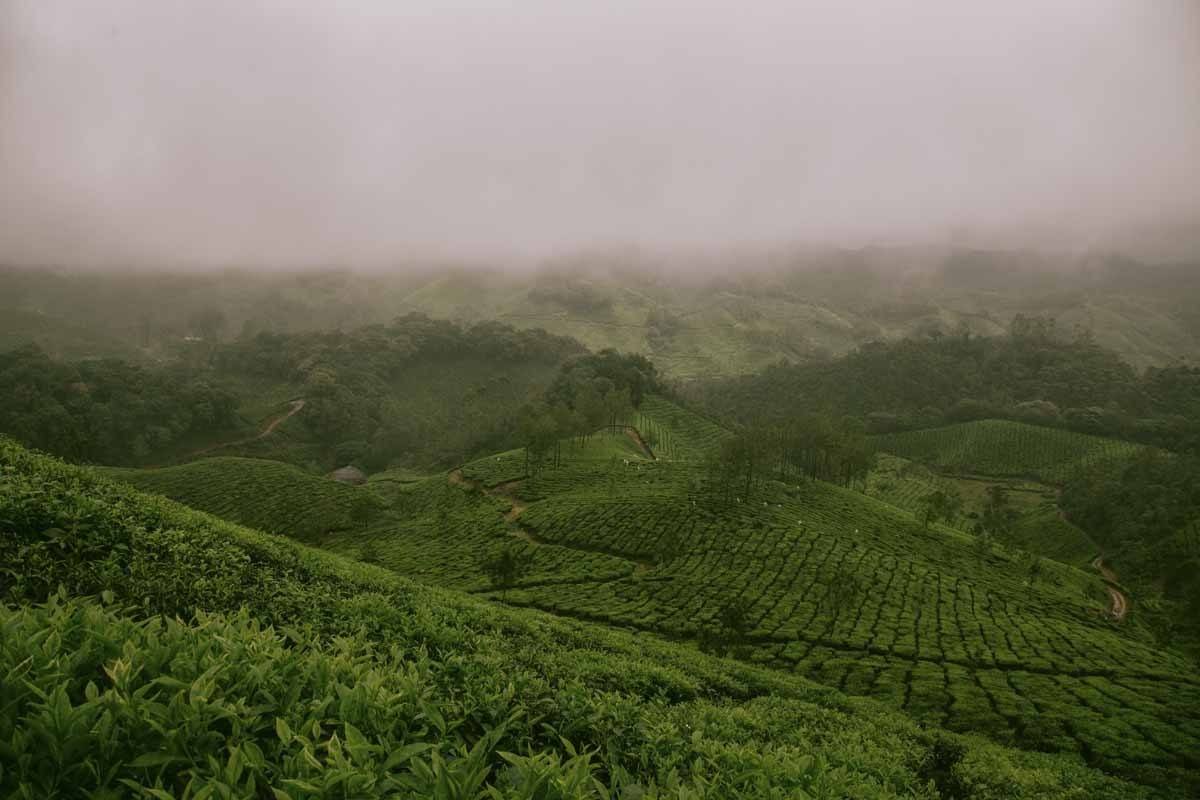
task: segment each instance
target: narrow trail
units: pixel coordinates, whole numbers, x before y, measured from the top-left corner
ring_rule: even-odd
[[[644,440],[637,428],[633,426],[627,426],[625,430],[628,437],[636,444],[646,457],[653,461],[657,461],[657,458],[649,446]]]
[[[1097,556],[1090,564],[1099,571],[1105,582],[1105,587],[1110,599],[1109,615],[1118,622],[1125,619],[1128,609],[1128,600],[1124,593],[1118,588],[1118,579],[1116,574],[1112,569],[1105,565],[1102,556]]]
[[[634,574],[643,575],[653,570],[656,565],[651,562],[632,558],[626,555],[604,549],[546,541],[518,521],[519,517],[528,507],[517,497],[517,491],[523,483],[524,479],[511,480],[489,488],[478,481],[466,477],[460,468],[451,471],[448,476],[448,481],[452,484],[478,490],[494,497],[502,498],[510,504],[509,510],[504,513],[504,519],[511,527],[510,534],[514,537],[539,546],[554,546],[586,552],[602,553],[631,562],[634,566]],[[590,579],[582,582],[603,582],[611,579]]]
[[[290,408],[282,414],[274,417],[258,433],[244,439],[239,439],[235,441],[224,441],[220,444],[211,446],[188,454],[186,458],[195,458],[217,450],[223,450],[227,447],[235,447],[239,445],[246,445],[267,437],[275,432],[275,428],[279,427],[299,413],[306,403],[302,397],[289,402]]]

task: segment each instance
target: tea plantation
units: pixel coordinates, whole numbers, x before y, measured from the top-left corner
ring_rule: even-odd
[[[877,449],[930,465],[944,471],[970,474],[1023,477],[1049,483],[1061,482],[1080,469],[1130,457],[1145,447],[1118,440],[1004,420],[982,420],[932,429],[873,436]]]
[[[487,603],[223,521],[0,441],[0,788],[5,797],[544,798],[979,797],[1136,798],[1187,790],[1183,785],[1136,786],[1086,767],[1077,756],[1028,753],[924,727],[871,701],[855,700],[789,673],[703,655],[686,646]]]
[[[989,500],[989,494],[996,487],[1002,489],[1013,515],[1012,524],[995,541],[1078,566],[1088,566],[1101,548],[1088,534],[1065,519],[1056,504],[1058,489],[1054,486],[1021,479],[970,477],[942,474],[917,463],[886,453],[877,453],[875,466],[868,477],[866,493],[913,514],[915,519],[923,519],[925,509],[923,498],[938,490],[954,493],[963,500],[963,507],[951,524],[966,530],[973,527],[980,519]]]
[[[357,509],[361,507],[370,519],[373,494],[369,490],[335,482],[306,472],[298,467],[271,460],[234,457],[216,457],[159,469],[104,469],[108,475],[151,493],[163,495],[238,523],[275,533],[283,533],[305,540],[314,539],[333,531],[359,526],[363,523],[355,518]]]
[[[427,583],[475,593],[514,611],[488,610],[489,615],[549,612],[567,624],[623,629],[638,643],[676,641],[668,650],[793,686],[812,680],[839,692],[881,701],[929,730],[983,735],[1002,747],[1053,754],[1053,763],[1085,765],[1164,797],[1186,797],[1200,790],[1200,676],[1187,658],[1155,648],[1137,626],[1112,622],[1105,614],[1108,599],[1099,575],[1083,566],[1075,534],[1036,522],[1044,498],[1030,505],[1029,536],[1068,537],[1062,562],[990,543],[941,524],[922,525],[912,506],[912,486],[872,495],[818,481],[762,481],[748,497],[719,504],[705,493],[704,459],[729,433],[659,397],[650,397],[634,421],[659,457],[653,460],[624,429],[562,442],[557,466],[546,464],[530,475],[523,450],[495,454],[387,494],[387,506],[362,524],[329,527],[311,543]],[[526,566],[514,580],[501,586],[485,566],[490,553],[513,552]],[[294,487],[277,489],[296,503],[322,504],[320,493],[305,488],[312,477],[299,473]],[[162,486],[165,492],[220,514],[222,491],[187,498],[187,488]],[[770,796],[773,777],[756,790],[735,786],[712,795]],[[1037,464],[1048,471],[1084,455],[1055,451]],[[25,456],[14,460],[82,480],[82,474]],[[290,625],[265,598],[255,619]],[[696,654],[696,645],[736,659],[713,662]],[[606,765],[590,764],[609,790],[616,784]],[[259,522],[269,530],[287,531],[286,516]],[[972,795],[943,785],[943,796]],[[1056,796],[1049,785],[1027,796]],[[57,584],[47,581],[35,595],[49,594]],[[232,601],[216,610],[235,611],[244,603]],[[654,792],[667,786],[655,771]]]

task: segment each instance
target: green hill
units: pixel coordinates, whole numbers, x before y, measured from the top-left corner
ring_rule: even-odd
[[[705,495],[702,456],[715,434],[709,424],[657,398],[643,412],[659,421],[663,438],[698,457],[649,460],[625,434],[593,436],[587,443],[564,442],[562,466],[545,466],[530,476],[522,450],[481,459],[457,471],[408,485],[394,496],[389,511],[367,530],[346,529],[319,540],[329,550],[370,560],[416,579],[487,594],[503,603],[701,644],[716,643],[740,659],[882,700],[927,723],[1027,748],[1082,755],[1093,766],[1157,785],[1190,779],[1200,742],[1197,716],[1178,716],[1179,698],[1198,698],[1200,679],[1190,661],[1148,645],[1133,628],[1114,625],[1102,616],[1107,600],[1100,577],[1092,571],[1033,559],[1019,549],[980,546],[978,539],[938,525],[925,529],[908,510],[821,481],[792,485],[766,480],[746,502],[716,505]],[[487,554],[513,547],[529,566],[512,585],[496,586],[484,568]]]
[[[982,518],[991,490],[998,487],[1003,490],[1014,516],[1012,524],[1000,539],[1003,543],[1078,566],[1087,566],[1102,548],[1085,532],[1065,519],[1057,504],[1058,491],[1055,487],[1027,480],[954,476],[937,472],[921,464],[887,453],[878,453],[864,491],[870,495],[911,513],[919,520],[924,514],[923,498],[939,490],[952,492],[964,500],[961,514],[950,524],[962,530],[971,530]]]
[[[335,531],[362,527],[371,521],[383,503],[371,490],[340,483],[276,461],[233,457],[208,458],[182,465],[150,470],[102,468],[108,475],[150,493],[161,495],[240,524],[309,541],[319,541]]]
[[[702,655],[687,646],[484,603],[188,510],[0,440],[0,592],[0,673],[11,677],[0,683],[0,790],[7,796],[213,796],[461,798],[483,796],[506,798],[707,797],[1046,797],[1137,798],[1150,792],[1084,767],[1077,756],[1025,753],[920,727],[872,702],[854,700],[783,672]],[[1132,699],[1152,678],[1143,676],[1106,691]],[[1185,685],[1173,696],[1177,704],[1195,692]],[[1163,793],[1187,788],[1160,783]]]
[[[1194,265],[1155,267],[1134,262],[1090,263],[1031,253],[927,248],[872,248],[768,254],[748,252],[669,259],[626,252],[584,253],[566,263],[525,271],[475,267],[423,269],[411,264],[386,274],[341,271],[257,274],[224,270],[220,275],[129,272],[66,273],[0,268],[0,346],[38,341],[57,356],[90,357],[134,352],[160,356],[176,349],[201,315],[219,311],[224,338],[261,331],[288,332],[341,329],[386,322],[411,311],[467,322],[499,319],[521,328],[540,328],[577,339],[595,351],[608,347],[650,354],[666,375],[682,379],[748,374],[784,359],[793,362],[850,352],[866,342],[916,336],[932,330],[1000,336],[1016,314],[1052,316],[1063,331],[1080,325],[1138,369],[1194,357],[1200,347]]]
[[[1023,477],[1047,483],[1060,483],[1080,470],[1109,462],[1127,460],[1143,450],[1142,446],[1118,440],[1003,420],[982,420],[931,429],[880,435],[872,438],[878,449],[920,462],[943,471],[968,474]]]

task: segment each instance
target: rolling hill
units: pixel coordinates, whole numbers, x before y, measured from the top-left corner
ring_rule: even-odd
[[[211,310],[221,312],[223,338],[265,331],[288,332],[350,328],[386,322],[409,311],[466,322],[498,319],[523,329],[540,328],[577,339],[595,351],[608,347],[651,355],[667,376],[682,379],[749,374],[778,361],[800,361],[842,354],[872,340],[893,340],[933,330],[968,330],[981,337],[1003,334],[1016,314],[1053,316],[1064,331],[1078,326],[1091,329],[1099,342],[1139,368],[1195,358],[1200,349],[1193,265],[1154,267],[1125,259],[932,247],[867,247],[859,249],[675,255],[597,251],[525,271],[487,266],[410,265],[391,274],[357,274],[346,271],[262,275],[229,271],[219,276],[130,273],[57,273],[0,268],[0,341],[12,346],[35,341],[57,356],[92,357],[121,354],[144,358],[163,357],[195,330],[191,320]],[[132,317],[130,307],[146,310]]]
[[[0,670],[22,678],[2,682],[0,786],[6,794],[45,797],[130,794],[151,797],[211,795],[292,797],[437,797],[567,798],[644,797],[1049,797],[1138,798],[1154,791],[1089,770],[1076,756],[1028,753],[921,727],[875,703],[855,700],[791,674],[704,655],[680,644],[483,602],[231,524],[0,441],[1,607]]]
[[[716,425],[654,396],[639,411],[673,455],[651,460],[625,433],[593,436],[586,444],[565,441],[563,464],[528,474],[521,450],[487,457],[397,491],[382,523],[315,540],[333,551],[367,559],[414,579],[472,591],[504,604],[708,647],[715,642],[736,658],[782,675],[806,677],[848,693],[878,699],[931,726],[986,735],[1001,744],[1078,756],[1090,765],[1156,787],[1194,785],[1200,741],[1200,680],[1191,661],[1150,645],[1137,629],[1108,621],[1104,585],[1096,572],[1034,558],[1019,549],[995,547],[944,525],[924,528],[909,511],[874,497],[819,481],[788,485],[769,480],[743,501],[716,505],[704,494],[702,458],[724,435]],[[512,585],[496,585],[483,566],[486,553],[516,547],[530,565]],[[1044,463],[1056,469],[1065,459],[1056,450]]]
[[[143,470],[98,468],[113,479],[129,483],[145,492],[164,496],[231,521],[268,532],[289,535],[304,541],[317,541],[336,531],[364,527],[382,509],[383,501],[369,489],[343,484],[314,475],[294,466],[270,460],[233,457],[213,457],[165,468]]]
[[[932,429],[880,435],[873,438],[876,448],[947,472],[993,476],[1027,478],[1046,483],[1060,483],[1080,470],[1132,458],[1144,448],[1124,441],[1004,420],[981,420]]]

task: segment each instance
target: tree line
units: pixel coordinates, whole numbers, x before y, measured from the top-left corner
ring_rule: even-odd
[[[169,450],[183,442],[236,429],[238,397],[204,376],[198,376],[176,366],[159,367],[138,365],[115,359],[71,362],[55,361],[34,344],[0,353],[0,387],[0,429],[26,445],[77,461],[122,465],[140,464],[153,454]]]
[[[869,433],[884,433],[987,418],[1003,418],[1095,434],[1114,436],[1181,451],[1200,449],[1200,368],[1183,365],[1137,371],[1112,352],[1096,344],[1087,330],[1062,330],[1051,318],[1016,316],[1006,336],[982,337],[963,330],[949,333],[936,331],[894,342],[873,341],[840,358],[801,364],[779,364],[755,375],[695,383],[684,388],[685,397],[719,417],[744,424],[756,419],[786,417],[798,407],[836,410],[863,419]]]
[[[851,417],[836,417],[818,412],[807,412],[793,419],[777,423],[763,423],[739,428],[708,456],[704,464],[699,490],[703,500],[724,505],[749,501],[764,480],[794,481],[800,479],[821,480],[847,486],[863,484],[874,462],[874,451],[861,422]]]

